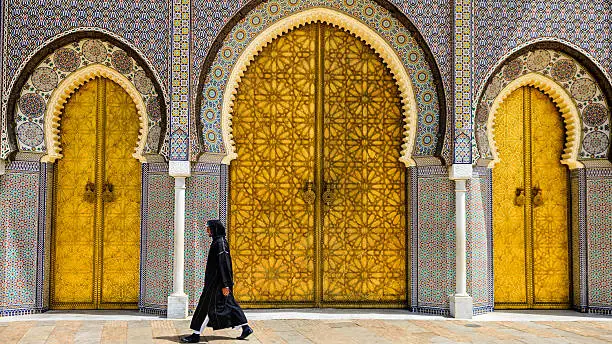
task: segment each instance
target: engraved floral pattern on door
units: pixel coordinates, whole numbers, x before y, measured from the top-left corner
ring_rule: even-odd
[[[55,224],[53,230],[53,274],[51,307],[65,309],[118,308],[137,308],[139,284],[140,182],[140,164],[132,155],[139,131],[139,119],[135,105],[129,95],[118,85],[108,79],[96,78],[80,87],[66,103],[60,126],[63,158],[58,160],[55,187]]]
[[[567,168],[559,162],[563,150],[564,134],[562,118],[557,108],[547,95],[532,87],[523,87],[513,92],[501,105],[495,124],[495,138],[498,143],[501,161],[493,170],[493,216],[495,301],[497,308],[569,308],[569,267],[567,207]]]

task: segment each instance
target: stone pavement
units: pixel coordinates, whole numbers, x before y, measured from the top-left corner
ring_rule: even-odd
[[[436,316],[419,315],[400,311],[361,310],[357,311],[316,310],[290,311],[262,311],[252,310],[246,312],[255,333],[245,341],[234,340],[239,330],[206,331],[202,339],[213,343],[225,344],[234,343],[250,344],[269,343],[447,343],[555,343],[612,343],[612,316],[595,316],[566,311],[528,312],[496,312],[476,317],[470,321],[462,321]],[[179,335],[190,333],[188,320],[171,320],[134,312],[69,312],[52,311],[43,314],[0,318],[0,343],[177,343]]]

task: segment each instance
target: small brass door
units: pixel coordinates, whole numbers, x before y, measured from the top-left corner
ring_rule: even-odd
[[[493,170],[494,295],[496,308],[570,308],[569,254],[568,243],[569,237],[567,215],[567,170],[560,162],[564,140],[563,122],[560,113],[547,95],[532,87],[523,87],[513,92],[501,105],[495,121],[495,136],[501,161]]]
[[[398,160],[402,142],[402,123],[399,92],[390,72],[371,48],[354,36],[330,25],[312,24],[291,31],[275,40],[260,53],[242,77],[234,106],[233,131],[238,157],[230,166],[230,209],[229,238],[233,253],[237,296],[243,305],[261,307],[291,306],[370,307],[402,307],[406,305],[404,167]]]
[[[51,307],[55,309],[88,309],[137,308],[139,285],[140,181],[140,163],[131,156],[138,138],[139,120],[135,105],[128,94],[118,84],[106,79],[97,78],[80,87],[66,104],[61,121],[61,142],[63,158],[56,163],[55,176],[55,211],[53,232],[52,263]]]

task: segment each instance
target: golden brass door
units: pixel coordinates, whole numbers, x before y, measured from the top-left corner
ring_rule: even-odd
[[[495,308],[570,308],[569,254],[568,243],[569,237],[567,215],[567,170],[560,162],[564,140],[562,117],[554,104],[547,95],[532,87],[523,87],[513,92],[501,105],[495,122],[495,136],[501,161],[493,169],[493,215]]]
[[[398,90],[389,71],[370,47],[350,34],[326,24],[311,24],[289,32],[275,40],[260,53],[242,78],[234,107],[233,131],[238,157],[230,166],[230,224],[229,237],[233,252],[237,296],[244,305],[267,306],[401,307],[406,305],[404,167],[398,160],[402,141],[402,123]]]
[[[140,163],[132,157],[134,145],[138,138],[139,120],[135,105],[128,94],[117,84],[107,79],[97,78],[80,87],[65,105],[60,127],[63,158],[57,162],[55,177],[55,210],[53,240],[51,307],[57,309],[137,308],[139,285],[140,181]]]

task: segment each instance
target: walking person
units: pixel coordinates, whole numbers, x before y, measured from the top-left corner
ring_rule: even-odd
[[[215,330],[227,328],[242,328],[242,333],[237,339],[244,339],[254,332],[248,324],[245,314],[235,300],[232,293],[233,283],[233,277],[231,257],[229,247],[226,238],[225,226],[218,220],[211,220],[206,223],[207,234],[213,238],[209,252],[206,267],[204,288],[193,316],[190,327],[195,333],[181,338],[182,343],[196,343],[200,342],[200,336],[206,327],[211,327]]]

